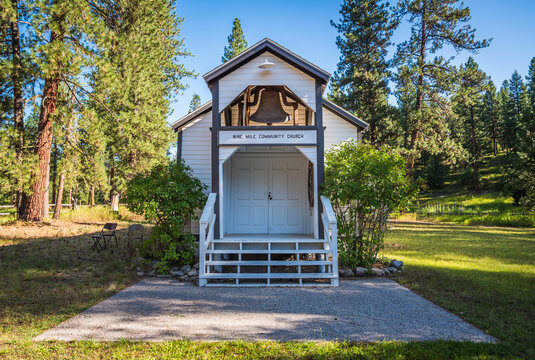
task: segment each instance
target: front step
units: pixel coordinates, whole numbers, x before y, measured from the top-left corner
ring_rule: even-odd
[[[199,275],[199,285],[204,286],[338,286],[338,270],[334,269],[332,260],[333,252],[328,242],[305,235],[233,235],[212,241],[204,253],[205,259],[204,264],[205,274]],[[289,256],[291,260],[281,260],[280,256]],[[251,267],[262,267],[254,272]],[[315,268],[317,272],[311,272],[311,267]],[[279,268],[283,268],[284,272],[281,272]]]

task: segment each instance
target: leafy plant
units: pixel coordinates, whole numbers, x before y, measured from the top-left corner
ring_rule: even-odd
[[[376,148],[366,143],[358,143],[351,140],[333,148],[326,154],[325,182],[321,192],[331,200],[338,221],[339,247],[339,257],[342,265],[352,267],[357,266],[370,267],[376,260],[376,256],[383,246],[386,229],[386,222],[391,212],[408,206],[415,196],[417,188],[408,178],[405,171],[405,161],[401,156],[393,154],[385,147]]]
[[[158,272],[163,273],[169,272],[169,265],[174,263],[189,264],[193,262],[195,243],[195,236],[187,232],[187,226],[192,219],[196,219],[195,210],[201,207],[206,201],[205,191],[207,187],[200,180],[193,176],[191,169],[182,161],[178,162],[170,161],[169,163],[155,166],[148,174],[135,176],[128,184],[126,195],[128,207],[133,212],[144,215],[147,220],[155,225],[150,237],[140,246],[141,257],[159,260],[155,267]]]

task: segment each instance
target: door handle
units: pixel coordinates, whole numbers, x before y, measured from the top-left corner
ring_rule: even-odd
[[[271,200],[272,200],[271,192],[268,192],[268,199]]]

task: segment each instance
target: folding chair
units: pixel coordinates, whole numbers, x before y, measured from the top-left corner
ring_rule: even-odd
[[[115,241],[117,247],[118,245],[117,237],[115,231],[117,227],[117,223],[106,223],[103,227],[99,234],[92,235],[93,241],[94,241],[93,245],[91,249],[99,252],[107,248],[108,242],[113,238]]]

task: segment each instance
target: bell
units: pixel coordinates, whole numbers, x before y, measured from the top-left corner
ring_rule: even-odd
[[[285,112],[281,105],[279,96],[279,92],[275,90],[264,90],[261,94],[260,104],[256,112],[250,116],[250,121],[263,123],[267,123],[267,125],[271,125],[273,123],[285,122],[290,120],[290,115]]]

